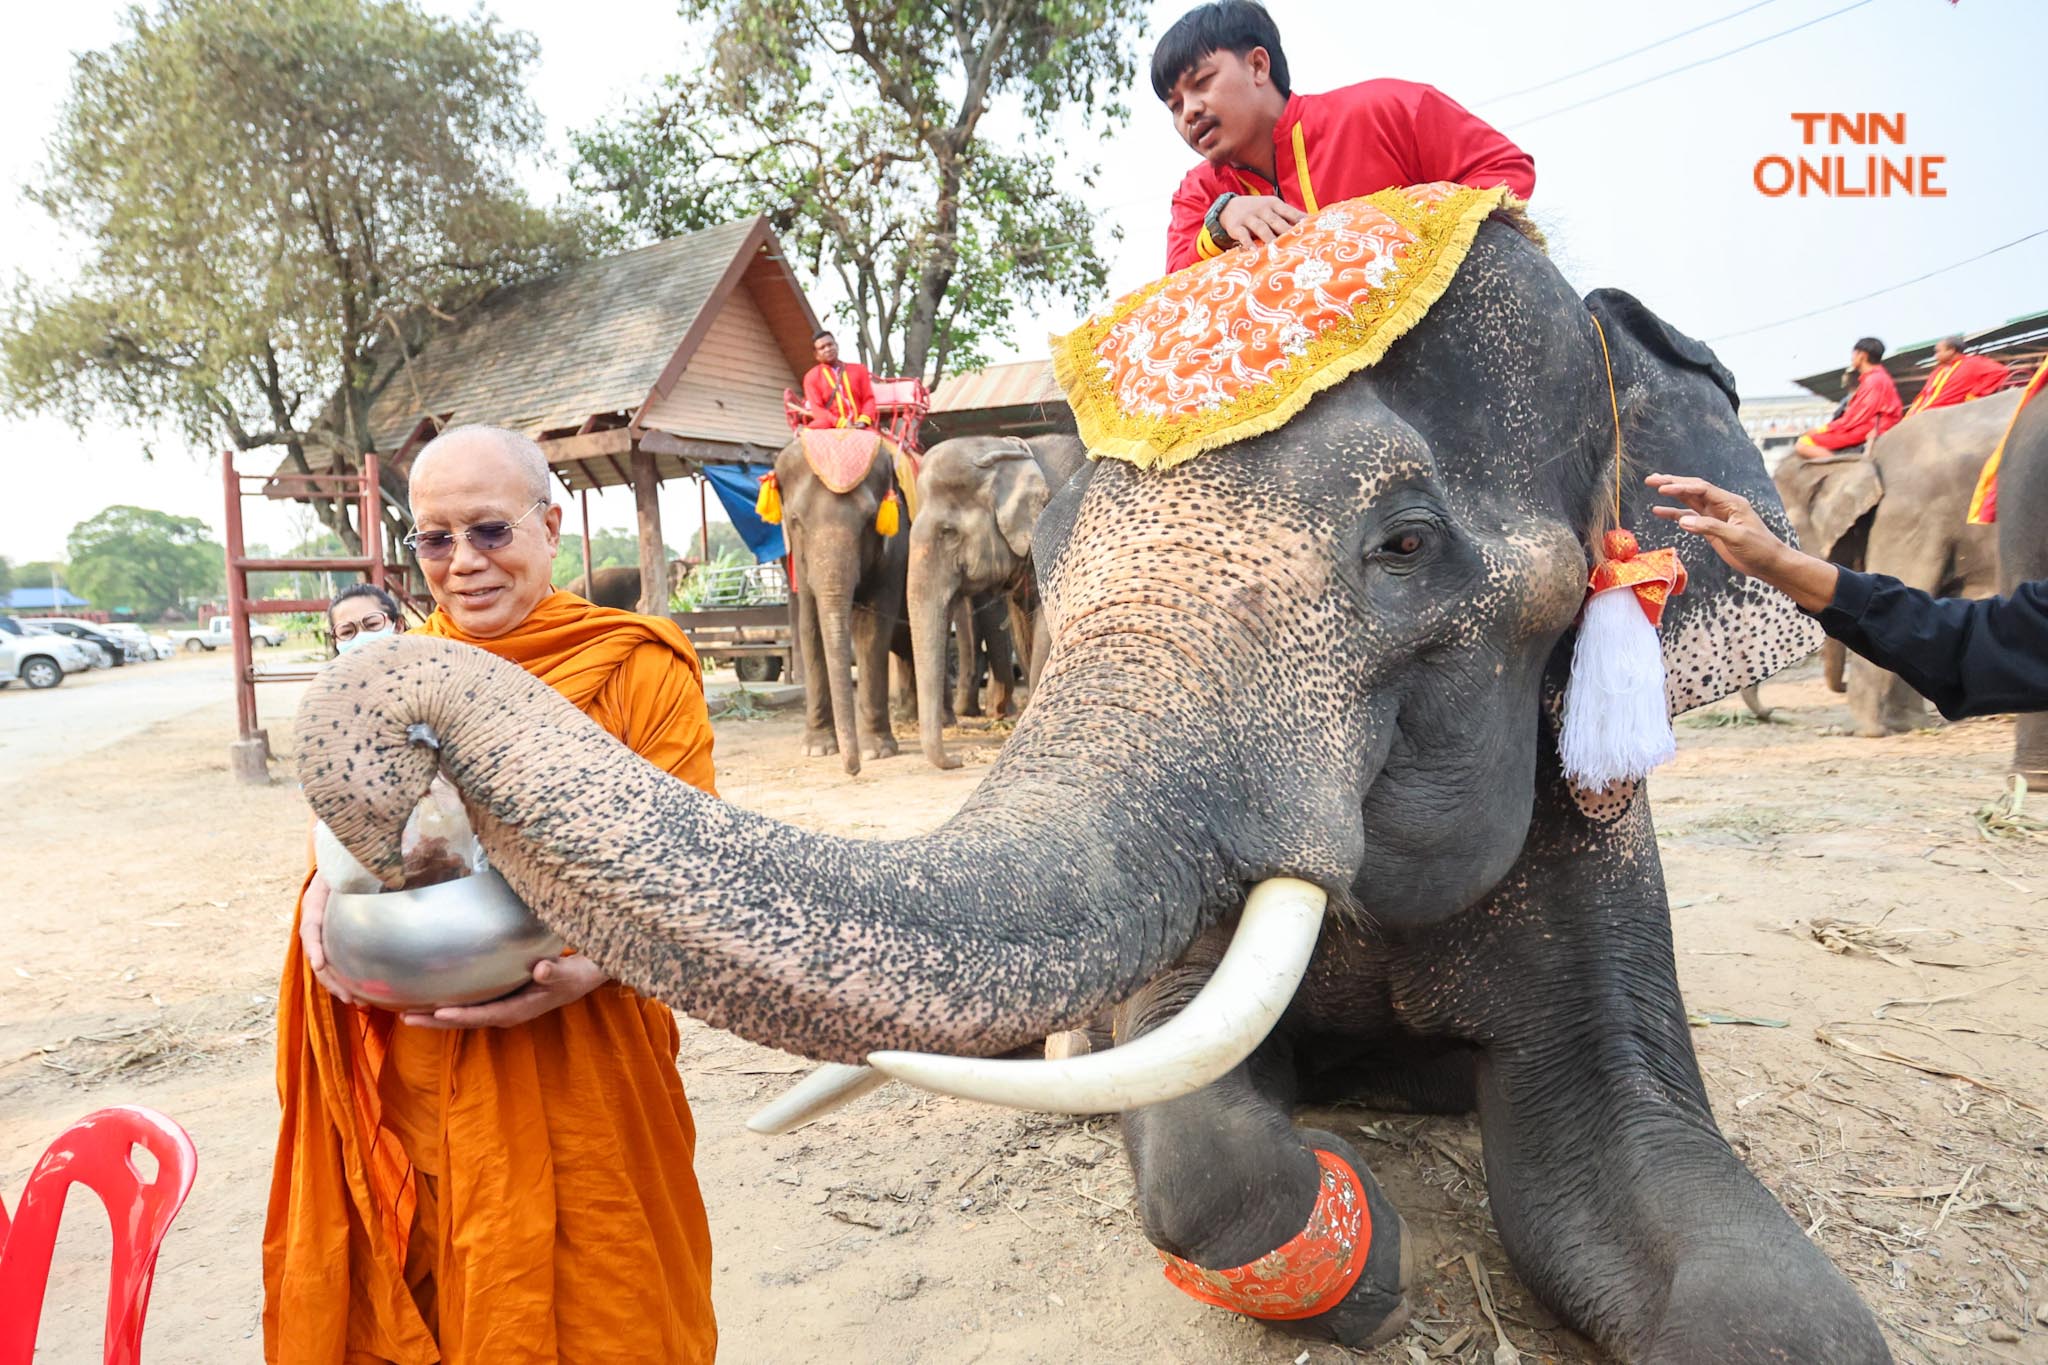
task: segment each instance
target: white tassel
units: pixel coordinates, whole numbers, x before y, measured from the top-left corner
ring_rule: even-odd
[[[1565,695],[1559,750],[1566,777],[1582,788],[1602,791],[1618,781],[1639,779],[1675,755],[1675,739],[1669,718],[1660,638],[1631,587],[1621,586],[1594,593],[1584,607]]]

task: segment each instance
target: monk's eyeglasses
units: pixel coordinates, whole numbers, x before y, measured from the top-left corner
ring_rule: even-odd
[[[515,529],[537,510],[548,505],[547,499],[535,501],[518,519],[509,522],[500,520],[477,523],[459,531],[438,531],[416,532],[406,537],[404,542],[419,559],[437,561],[451,557],[457,538],[465,540],[476,550],[487,554],[502,550],[513,540]]]

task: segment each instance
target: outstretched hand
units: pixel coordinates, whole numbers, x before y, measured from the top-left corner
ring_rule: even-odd
[[[301,898],[299,929],[302,951],[308,967],[326,990],[344,1004],[354,1003],[354,997],[329,967],[324,950],[324,919],[331,889],[324,876],[316,871],[307,885]]]
[[[1644,481],[1654,491],[1683,505],[1652,507],[1653,513],[1706,540],[1723,561],[1739,572],[1779,588],[1806,610],[1818,611],[1831,604],[1839,575],[1835,565],[1796,550],[1779,539],[1746,498],[1697,477],[1652,474]]]
[[[545,958],[534,965],[531,982],[509,995],[480,1005],[442,1007],[430,1012],[408,1012],[403,1015],[403,1023],[414,1027],[444,1029],[507,1027],[522,1024],[586,996],[608,980],[603,970],[581,955]]]

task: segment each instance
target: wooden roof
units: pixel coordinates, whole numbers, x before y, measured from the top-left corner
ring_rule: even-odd
[[[1075,431],[1075,421],[1048,359],[1001,364],[946,378],[933,393],[931,408],[923,423],[926,443],[966,435],[1033,435]]]
[[[765,217],[713,227],[617,255],[577,263],[547,277],[497,289],[434,331],[406,362],[388,361],[375,386],[368,422],[376,449],[403,469],[413,450],[447,426],[481,422],[520,431],[542,442],[558,475],[570,489],[630,484],[630,454],[636,445],[655,454],[663,478],[686,472],[692,463],[758,459],[788,439],[779,396],[812,362],[811,339],[818,322]],[[701,356],[706,375],[695,377],[691,364],[721,332],[727,354]]]

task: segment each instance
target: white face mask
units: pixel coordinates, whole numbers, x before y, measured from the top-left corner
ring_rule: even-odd
[[[375,640],[393,637],[396,632],[388,627],[381,630],[360,632],[349,639],[337,642],[336,649],[337,655],[344,654],[361,645]]]

